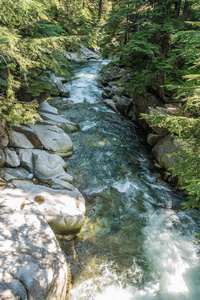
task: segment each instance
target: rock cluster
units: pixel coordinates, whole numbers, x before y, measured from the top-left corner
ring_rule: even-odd
[[[8,135],[4,133],[0,140],[0,155],[1,159],[0,182],[1,191],[0,196],[1,215],[0,220],[1,233],[0,244],[1,267],[0,276],[0,299],[65,299],[68,282],[68,274],[67,263],[56,239],[55,234],[61,239],[67,235],[76,235],[84,223],[85,203],[83,196],[73,185],[73,177],[66,172],[66,164],[62,157],[70,156],[73,152],[73,144],[68,134],[76,129],[76,125],[60,116],[55,108],[45,102],[40,104],[39,113],[43,121],[39,120],[34,124],[29,124],[20,127],[14,126],[12,131]]]
[[[123,85],[130,80],[130,75],[123,69],[115,67],[113,69],[105,71],[100,78],[100,85],[103,89],[102,97],[105,98],[103,102],[113,110],[126,116],[137,122],[142,129],[147,133],[147,143],[152,146],[152,153],[155,159],[155,166],[162,171],[162,177],[169,182],[173,182],[176,183],[177,177],[172,172],[166,171],[174,165],[178,161],[175,157],[170,157],[167,155],[172,153],[178,149],[176,142],[175,137],[170,136],[169,132],[166,128],[154,127],[150,127],[150,122],[140,118],[141,113],[152,115],[152,109],[156,109],[164,114],[176,114],[177,110],[177,107],[165,103],[157,96],[149,92],[139,94],[135,92],[126,92]]]

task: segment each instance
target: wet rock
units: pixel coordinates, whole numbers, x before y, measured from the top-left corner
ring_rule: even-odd
[[[105,92],[102,92],[102,98],[104,99],[108,99],[112,97],[110,96],[108,96],[110,95]]]
[[[121,95],[124,93],[125,89],[122,87],[112,86],[111,94],[112,92],[112,94]]]
[[[110,92],[111,91],[113,86],[116,86],[116,82],[114,81],[110,81],[112,82],[108,82],[108,84],[109,88],[108,86],[107,89],[110,88]]]
[[[158,162],[160,166],[167,170],[170,168],[172,168],[174,164],[175,163],[179,161],[179,159],[174,157],[168,157],[168,154],[170,154],[178,150],[178,148],[176,144],[175,143],[175,139],[173,136],[167,135],[165,137],[156,144],[152,150],[152,152],[155,158]]]
[[[18,189],[5,189],[0,195],[1,214],[0,219],[0,228],[1,232],[0,241],[0,258],[1,263],[0,274],[0,297],[2,300],[9,299],[34,299],[41,300],[45,299],[54,300],[54,299],[65,300],[68,282],[68,269],[65,258],[55,237],[52,231],[43,217],[39,212],[36,206],[32,206],[32,210],[20,209],[21,203],[27,195]]]
[[[106,93],[109,94],[110,94],[111,90],[111,88],[109,87],[105,87],[103,88]]]
[[[103,75],[102,76],[103,82],[107,82],[105,83],[109,84],[107,83],[114,80],[114,77],[110,71],[104,71]]]
[[[66,89],[66,88],[62,81],[63,81],[64,78],[62,77],[58,77],[53,74],[51,74],[50,79],[51,84],[52,82],[53,88],[51,92],[52,97],[53,96],[57,96],[69,98],[70,97],[70,93],[68,89]]]
[[[51,125],[29,124],[29,128],[31,128],[35,133],[40,141],[43,145],[46,150],[52,151],[58,154],[61,153],[66,153],[67,155],[67,152],[72,151],[73,147],[73,144],[69,136],[60,128]]]
[[[116,112],[119,113],[119,112],[116,107],[116,105],[114,101],[115,100],[109,99],[107,99],[103,101],[104,104],[108,106],[108,107],[112,109]]]

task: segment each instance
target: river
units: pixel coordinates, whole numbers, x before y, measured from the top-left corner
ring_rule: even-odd
[[[74,143],[74,155],[67,160],[68,172],[73,175],[77,186],[85,196],[87,209],[85,225],[74,240],[63,243],[63,247],[70,263],[73,279],[73,287],[68,300],[123,300],[164,299],[174,300],[179,299],[200,300],[200,274],[199,245],[193,236],[200,231],[200,217],[197,211],[184,212],[176,207],[176,203],[182,202],[181,196],[173,191],[171,187],[160,179],[160,174],[152,167],[152,159],[150,150],[135,124],[128,119],[114,112],[103,104],[101,96],[102,91],[98,86],[96,78],[105,61],[90,62],[75,64],[73,69],[76,79],[66,85],[71,94],[70,99],[57,98],[52,102],[67,119],[79,124],[80,130],[70,135]],[[164,209],[164,205],[168,205],[174,209]]]

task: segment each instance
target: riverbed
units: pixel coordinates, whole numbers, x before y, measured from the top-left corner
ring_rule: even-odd
[[[150,148],[140,133],[140,129],[130,120],[105,106],[101,97],[102,89],[98,87],[97,79],[99,71],[108,62],[99,60],[99,61],[82,62],[74,64],[73,71],[76,78],[70,83],[66,83],[66,88],[70,90],[70,98],[54,98],[51,103],[58,108],[60,113],[71,121],[79,124],[80,129],[70,135],[74,144],[74,154],[66,161],[68,171],[74,178],[76,185],[86,198],[86,221],[81,231],[73,241],[63,242],[63,247],[72,271],[73,285],[69,300],[114,300],[145,299],[196,300],[200,299],[200,275],[199,244],[193,236],[200,232],[200,219],[199,212],[195,210],[185,212],[179,208],[184,199],[178,194],[174,192],[172,187],[161,180],[160,175],[153,167]],[[172,209],[164,209],[167,204]]]

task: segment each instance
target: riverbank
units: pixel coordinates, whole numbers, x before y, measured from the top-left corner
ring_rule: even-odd
[[[1,190],[0,194],[1,216],[0,225],[1,229],[0,250],[1,261],[0,282],[0,299],[7,299],[35,299],[39,300],[48,299],[64,299],[71,284],[71,276],[66,259],[57,240],[71,239],[80,231],[85,219],[85,200],[83,196],[73,184],[73,177],[67,173],[66,158],[73,154],[73,142],[68,135],[77,129],[77,125],[59,115],[57,109],[51,106],[46,102],[41,101],[38,111],[40,117],[35,124],[28,124],[24,126],[13,126],[9,134],[4,133],[3,126],[0,141],[0,180]],[[53,91],[63,97],[69,95],[69,91],[65,89],[61,79],[52,76]],[[82,56],[80,53],[72,58],[87,60],[97,58],[95,53],[81,46]]]
[[[4,262],[1,266],[1,299],[6,299],[6,295],[11,293],[16,297],[23,299],[65,299],[66,293],[70,283],[67,263],[55,236],[62,239],[70,235],[75,235],[80,229],[84,222],[85,204],[84,196],[73,186],[73,177],[66,172],[66,164],[62,157],[72,155],[73,144],[69,136],[61,127],[69,132],[76,129],[76,125],[58,115],[57,110],[45,102],[40,105],[38,112],[43,120],[33,125],[29,124],[25,126],[16,127],[8,134],[6,147],[1,150],[3,165],[0,172],[2,178],[1,183],[0,203],[1,207],[1,261]]]
[[[167,128],[159,127],[151,127],[148,119],[142,119],[141,114],[153,115],[153,109],[156,109],[160,113],[167,115],[176,115],[179,108],[178,103],[164,103],[159,96],[152,92],[148,92],[139,94],[133,91],[127,92],[123,86],[129,82],[130,77],[126,70],[113,65],[101,73],[100,84],[104,91],[103,90],[102,96],[105,104],[116,112],[126,116],[139,125],[146,135],[146,139],[152,150],[152,154],[154,158],[154,165],[161,173],[162,179],[172,184],[176,187],[178,187],[178,179],[176,174],[172,170],[175,163],[179,161],[177,158],[168,156],[179,149],[178,148],[175,137],[171,136]]]

